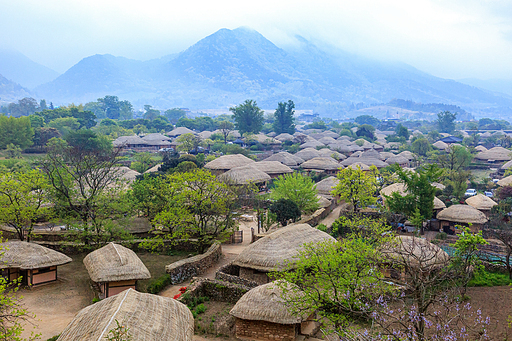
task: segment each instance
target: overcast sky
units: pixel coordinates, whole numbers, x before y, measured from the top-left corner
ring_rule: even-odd
[[[402,61],[433,75],[451,79],[470,78],[490,79],[497,78],[512,78],[512,0],[314,0],[268,0],[253,1],[241,0],[181,0],[162,1],[146,0],[0,0],[0,46],[19,50],[30,58],[59,72],[63,72],[83,58],[95,54],[109,54],[144,60],[179,52],[221,28],[233,29],[244,25],[258,31],[278,46],[283,47],[293,42],[293,36],[299,34],[311,40],[331,44],[350,52],[377,59]]]

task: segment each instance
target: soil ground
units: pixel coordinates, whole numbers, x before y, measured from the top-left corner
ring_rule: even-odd
[[[41,340],[46,340],[62,332],[63,330],[79,311],[92,303],[93,293],[90,287],[90,281],[88,273],[83,264],[84,254],[70,256],[73,260],[71,263],[58,267],[58,281],[30,288],[24,288],[20,289],[19,294],[23,296],[22,304],[28,312],[36,315],[36,318],[31,320],[25,324],[25,328],[24,337],[28,337],[32,331],[41,334]],[[175,256],[159,255],[147,253],[138,254],[138,255],[151,273],[153,279],[165,274],[165,265],[176,261],[185,257],[183,256]],[[145,286],[149,280],[144,281],[139,281],[140,285]]]

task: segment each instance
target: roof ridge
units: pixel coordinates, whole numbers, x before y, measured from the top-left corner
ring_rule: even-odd
[[[123,260],[116,246],[112,241],[111,243],[115,250],[120,260],[121,265],[125,265],[123,263]]]
[[[112,322],[114,318],[119,311],[126,298],[131,289],[131,288],[127,290],[124,296],[116,310],[112,316],[109,321],[106,325],[97,341],[101,341],[105,333]]]

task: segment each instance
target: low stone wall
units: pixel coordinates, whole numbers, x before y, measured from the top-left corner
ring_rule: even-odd
[[[218,269],[215,275],[215,279],[224,281],[240,285],[251,288],[258,286],[256,282],[246,279],[240,277],[240,267],[231,263],[230,263]]]
[[[187,297],[209,297],[212,301],[226,302],[234,304],[247,292],[252,288],[246,286],[212,279],[195,277],[188,287],[186,292],[177,299],[186,304],[187,302]]]
[[[337,205],[336,199],[333,199],[328,207],[325,208],[321,208],[317,210],[311,215],[305,217],[298,222],[299,223],[306,223],[312,226],[317,226],[320,221],[321,220],[328,216]]]
[[[288,341],[295,341],[297,334],[297,326],[294,324],[280,324],[263,321],[247,320],[236,318],[235,329],[236,337],[242,339],[246,338],[251,339],[271,340]]]
[[[171,284],[176,284],[181,283],[204,272],[205,271],[218,261],[222,254],[222,249],[220,243],[215,243],[203,254],[178,261],[166,266],[166,272],[171,276]]]

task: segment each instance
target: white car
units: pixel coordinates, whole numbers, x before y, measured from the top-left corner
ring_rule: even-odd
[[[473,196],[477,195],[477,193],[476,189],[467,189],[464,195],[467,196]]]
[[[486,191],[485,190],[484,195],[490,198],[493,198],[493,192],[491,191]]]

